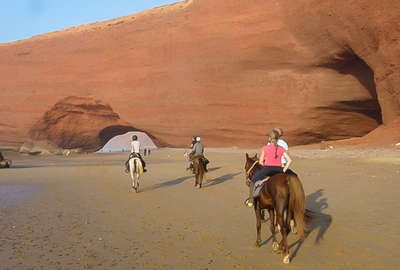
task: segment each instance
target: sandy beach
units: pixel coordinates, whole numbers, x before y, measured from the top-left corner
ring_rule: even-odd
[[[127,153],[74,154],[70,156],[30,156],[7,152],[4,156],[13,160],[13,168],[0,170],[0,253],[1,269],[204,269],[375,269],[394,270],[399,268],[400,228],[399,201],[400,179],[400,151],[395,149],[347,150],[332,149],[327,151],[303,147],[294,147],[290,150],[294,160],[292,168],[298,173],[303,183],[307,200],[307,208],[316,213],[310,225],[310,233],[304,242],[300,243],[296,235],[290,234],[289,239],[291,265],[283,265],[281,256],[272,252],[268,222],[262,225],[262,247],[255,248],[256,231],[254,210],[244,206],[243,202],[248,193],[244,175],[245,153],[254,154],[259,150],[223,149],[206,149],[206,155],[211,162],[202,189],[194,189],[194,178],[186,169],[187,163],[183,157],[184,149],[161,149],[152,151],[152,155],[146,158],[149,170],[140,181],[140,193],[130,192],[130,179],[123,169],[123,163],[127,157]]]

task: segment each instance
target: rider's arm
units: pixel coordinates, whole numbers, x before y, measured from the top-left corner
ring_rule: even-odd
[[[285,165],[284,169],[283,167],[283,172],[286,172],[292,162],[292,160],[286,151],[283,153],[283,155],[285,158],[287,162]]]
[[[260,165],[264,166],[264,151],[262,150],[260,155],[259,162]]]
[[[189,153],[190,154],[194,153],[196,150],[196,145],[195,143]]]

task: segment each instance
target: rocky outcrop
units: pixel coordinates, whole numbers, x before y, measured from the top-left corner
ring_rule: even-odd
[[[38,136],[33,126],[51,106],[67,96],[93,96],[110,104],[118,115],[133,126],[146,131],[173,146],[186,146],[192,135],[201,135],[207,146],[230,146],[249,147],[258,146],[265,141],[265,133],[274,126],[282,126],[289,144],[302,144],[364,136],[382,124],[390,124],[400,114],[399,79],[399,1],[383,0],[378,2],[370,0],[354,1],[311,0],[285,1],[281,0],[249,2],[237,0],[197,0],[181,2],[110,21],[76,27],[18,42],[0,45],[0,109],[3,116],[2,123],[15,125],[13,134],[21,140],[28,136],[27,131],[32,129],[31,136]],[[97,131],[88,135],[83,119],[74,127],[83,140],[76,141],[58,131],[51,132],[57,137],[45,137],[66,148],[78,143],[82,147],[98,145]],[[63,131],[73,122],[66,117]],[[10,128],[0,134],[1,142]],[[47,126],[43,121],[40,130]]]
[[[72,96],[64,99],[55,104],[50,110],[46,112],[40,120],[31,128],[30,133],[31,138],[36,141],[48,141],[63,149],[99,150],[108,140],[117,135],[123,134],[129,131],[138,131],[133,126],[121,120],[118,114],[114,112],[110,106],[92,98],[84,97],[73,97]]]

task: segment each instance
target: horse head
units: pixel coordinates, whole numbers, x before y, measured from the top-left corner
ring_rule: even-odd
[[[250,157],[247,152],[246,155],[246,161],[245,166],[246,178],[249,180],[253,177],[254,173],[254,169],[257,167],[259,167],[257,154],[254,155],[256,156]]]

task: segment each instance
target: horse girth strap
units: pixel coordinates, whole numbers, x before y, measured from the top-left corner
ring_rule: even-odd
[[[258,162],[259,161],[255,161],[249,169],[249,170],[246,171],[246,175],[248,179],[249,178],[249,174],[250,172]]]

